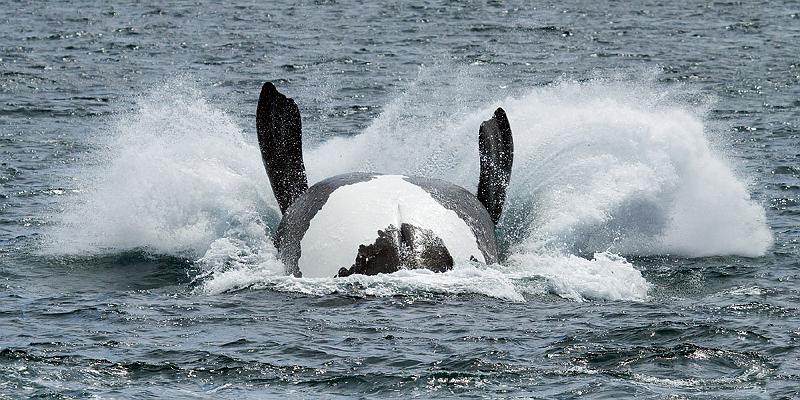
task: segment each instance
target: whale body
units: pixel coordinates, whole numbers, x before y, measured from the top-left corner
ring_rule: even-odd
[[[494,225],[489,214],[476,197],[461,187],[436,179],[367,173],[349,173],[328,178],[312,186],[294,201],[285,213],[277,231],[276,240],[280,258],[289,272],[297,276],[316,277],[344,276],[354,273],[368,273],[374,270],[387,273],[403,268],[428,268],[440,272],[451,269],[455,263],[474,261],[490,264],[498,261]]]
[[[259,145],[266,170],[283,216],[275,236],[279,259],[284,263],[287,273],[305,278],[341,277],[356,274],[392,273],[402,269],[426,268],[435,272],[447,272],[456,264],[470,261],[491,264],[499,261],[495,232],[495,225],[502,211],[513,158],[513,146],[510,127],[504,111],[499,107],[491,119],[480,125],[479,144],[481,167],[477,196],[461,187],[442,180],[420,177],[376,173],[354,172],[330,177],[308,187],[302,154],[301,124],[299,110],[293,100],[279,93],[272,83],[266,82],[262,88],[256,115]]]

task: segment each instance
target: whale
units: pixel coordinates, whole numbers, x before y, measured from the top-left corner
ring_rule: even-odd
[[[302,154],[302,126],[299,108],[293,99],[279,92],[272,82],[265,82],[261,90],[256,111],[256,127],[260,153],[282,217],[274,237],[278,257],[289,275],[306,278],[344,277],[356,274],[367,275],[387,274],[407,269],[424,269],[436,272],[445,272],[462,263],[469,262],[492,264],[500,261],[495,230],[503,210],[513,162],[513,140],[509,122],[504,110],[497,107],[492,117],[481,124],[478,131],[478,146],[480,169],[476,194],[452,183],[439,179],[382,172],[352,172],[329,177],[309,186]]]

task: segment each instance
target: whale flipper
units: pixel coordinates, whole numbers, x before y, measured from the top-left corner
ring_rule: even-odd
[[[477,197],[489,213],[493,222],[497,223],[501,215],[506,196],[506,189],[510,180],[513,161],[513,142],[511,129],[505,111],[499,107],[494,113],[493,118],[483,122],[480,127],[479,136],[480,170],[480,176]]]
[[[270,82],[266,82],[262,87],[257,108],[256,121],[258,140],[263,162],[270,180],[273,191],[282,213],[302,194],[308,189],[307,178],[303,161],[302,146],[302,130],[299,110],[294,100],[278,92],[274,85]]]

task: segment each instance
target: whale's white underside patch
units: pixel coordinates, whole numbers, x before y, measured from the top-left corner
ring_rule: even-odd
[[[486,261],[478,246],[477,239],[468,225],[455,212],[444,207],[422,188],[407,181],[400,175],[377,175],[368,181],[340,187],[331,193],[327,201],[312,219],[301,241],[301,254],[298,265],[303,277],[333,277],[341,267],[349,268],[355,262],[359,246],[373,244],[378,236],[377,232],[391,225],[398,227],[404,223],[433,231],[444,243],[456,263],[466,261],[473,257],[482,262]]]

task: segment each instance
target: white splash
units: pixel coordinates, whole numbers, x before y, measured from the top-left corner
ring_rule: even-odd
[[[506,89],[476,107],[469,99],[489,99],[493,93],[473,91],[470,80],[444,87],[421,82],[386,106],[383,113],[360,135],[306,145],[306,165],[312,182],[341,172],[366,171],[435,177],[475,190],[478,174],[477,129],[498,105],[506,109],[515,138],[515,160],[507,207],[499,230],[512,251],[504,266],[459,263],[453,271],[442,274],[414,271],[368,277],[301,279],[285,276],[267,232],[280,218],[253,138],[246,137],[225,113],[207,103],[197,91],[173,84],[139,99],[137,110],[121,117],[109,134],[103,156],[79,174],[79,196],[65,203],[56,228],[48,236],[52,253],[94,253],[139,248],[166,254],[190,254],[208,271],[199,290],[210,294],[245,288],[266,288],[320,294],[339,292],[383,296],[432,293],[477,293],[512,301],[549,293],[572,299],[644,300],[650,286],[637,269],[618,254],[668,254],[691,257],[714,255],[762,256],[773,242],[762,207],[750,198],[746,186],[708,139],[702,116],[683,107],[677,92],[648,81],[626,82],[598,80],[580,84],[567,82],[529,90],[516,97],[506,97]]]
[[[64,201],[64,212],[56,216],[59,224],[49,235],[45,251],[72,254],[110,252],[133,248],[142,248],[159,254],[178,254],[200,258],[219,238],[238,237],[248,243],[268,242],[262,216],[278,216],[277,207],[264,172],[257,146],[247,142],[229,116],[206,102],[196,90],[179,83],[173,83],[139,99],[135,112],[123,115],[105,136],[98,138],[103,145],[92,164],[76,172],[81,196]]]
[[[589,253],[609,250],[623,254],[668,254],[692,257],[716,255],[761,256],[771,246],[772,238],[762,206],[751,200],[746,187],[723,158],[711,149],[701,118],[674,101],[675,93],[647,82],[637,84],[598,80],[587,83],[564,83],[532,90],[518,98],[507,98],[453,119],[436,115],[408,116],[403,97],[387,109],[361,136],[333,139],[310,152],[307,165],[312,178],[323,172],[375,171],[439,177],[474,190],[478,174],[477,130],[482,120],[489,119],[495,107],[502,106],[506,111],[515,137],[515,160],[503,226],[524,238],[515,247],[515,252],[537,251],[544,247]],[[416,100],[424,104],[425,92],[420,88]]]
[[[536,291],[528,285],[518,287],[514,277],[503,272],[501,267],[496,268],[468,263],[455,265],[453,270],[446,273],[435,273],[426,269],[403,270],[390,274],[381,274],[372,276],[360,275],[352,275],[342,278],[298,278],[261,271],[256,265],[215,275],[211,282],[202,286],[202,291],[209,294],[216,294],[227,291],[246,288],[251,289],[266,289],[307,294],[318,296],[339,293],[360,297],[375,296],[383,297],[404,296],[426,296],[432,294],[454,295],[461,294],[478,294],[514,302],[525,302],[525,295],[542,295],[546,293],[545,285],[540,285]]]

